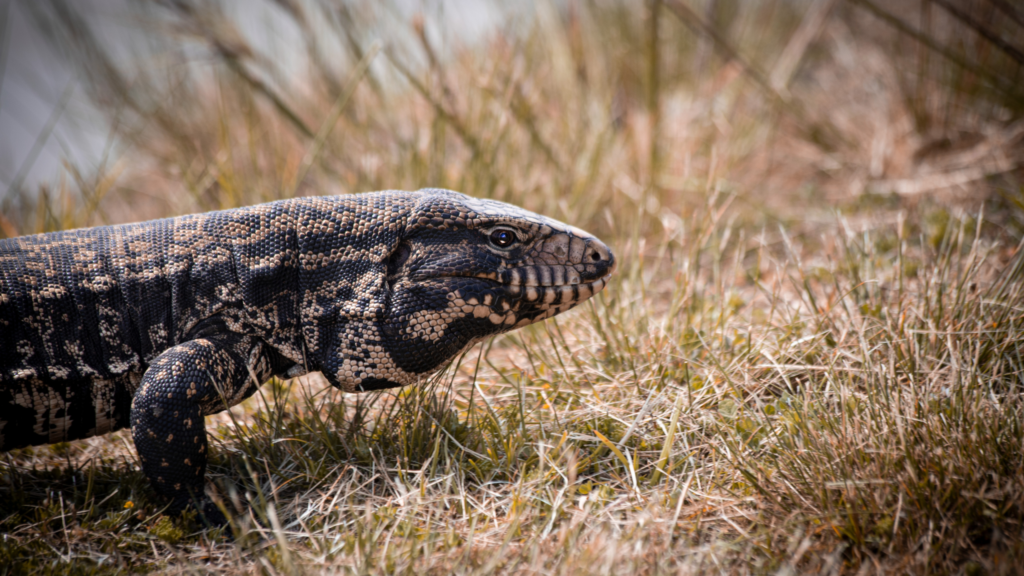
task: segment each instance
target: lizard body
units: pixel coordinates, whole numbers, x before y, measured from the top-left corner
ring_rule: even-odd
[[[564,312],[602,290],[615,265],[611,251],[591,234],[513,206],[438,189],[415,192],[388,191],[346,196],[298,198],[242,208],[125,225],[99,227],[0,240],[0,450],[79,439],[130,427],[143,469],[158,493],[170,499],[174,512],[196,505],[217,523],[224,519],[203,496],[207,440],[202,418],[241,402],[273,375],[291,377],[319,370],[333,386],[351,392],[402,386],[422,381],[476,341]]]

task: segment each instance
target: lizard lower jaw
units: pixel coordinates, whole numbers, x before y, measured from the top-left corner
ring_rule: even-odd
[[[503,284],[509,286],[554,288],[591,283],[595,282],[611,274],[614,269],[614,264],[584,264],[580,265],[532,265],[506,269],[486,276]]]
[[[607,285],[610,273],[592,281],[573,284],[566,284],[551,286],[535,286],[519,284],[504,285],[511,296],[519,298],[528,302],[535,302],[554,306],[585,301],[603,289]]]

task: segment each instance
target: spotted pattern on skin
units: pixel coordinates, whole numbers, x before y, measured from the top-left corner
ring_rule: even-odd
[[[388,191],[349,196],[298,198],[243,208],[126,225],[94,228],[0,240],[0,368],[0,450],[84,438],[130,426],[144,471],[158,492],[171,500],[173,511],[196,505],[216,520],[220,514],[203,497],[207,442],[202,418],[241,402],[273,375],[289,377],[319,370],[333,386],[349,392],[404,386],[423,381],[476,341],[563,313],[602,290],[616,263],[610,249],[587,232],[510,205],[435,188],[412,192]]]

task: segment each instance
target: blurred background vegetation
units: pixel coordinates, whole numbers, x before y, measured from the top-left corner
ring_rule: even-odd
[[[99,17],[75,2],[16,3],[76,71],[76,81],[110,132],[108,154],[84,166],[66,164],[60,175],[30,189],[11,179],[3,199],[4,233],[13,235],[229,207],[291,196],[439,185],[515,202],[607,235],[633,229],[633,223],[610,222],[603,212],[638,221],[643,233],[660,231],[661,210],[684,217],[714,189],[737,195],[749,219],[761,224],[821,219],[836,208],[915,208],[921,203],[975,208],[985,201],[999,203],[1001,223],[1016,229],[1022,224],[1016,171],[1020,162],[1022,8],[1004,0],[921,0],[886,6],[871,0],[804,2],[795,0],[674,2],[448,3],[303,2],[214,3],[169,1],[105,5]],[[469,7],[483,23],[477,29],[450,14]]]
[[[559,321],[531,328],[476,348],[437,384],[441,389],[346,399],[317,380],[273,384],[268,396],[219,421],[221,483],[242,472],[243,486],[222,488],[242,527],[266,539],[230,544],[160,517],[120,440],[121,460],[97,442],[24,452],[4,464],[2,489],[13,495],[0,521],[8,565],[70,571],[77,557],[89,570],[179,569],[203,561],[205,571],[1016,573],[1024,563],[1024,391],[1020,382],[1024,235],[1024,7],[1010,0],[579,0],[521,2],[162,1],[106,4],[102,18],[91,12],[101,2],[14,2],[75,72],[75,84],[108,136],[90,162],[65,161],[58,177],[26,185],[24,162],[0,199],[0,237],[201,212],[302,195],[443,187],[504,200],[592,231],[613,246],[622,264],[615,281],[593,304]],[[56,506],[54,482],[78,516]],[[335,508],[315,494],[347,494]],[[35,467],[67,465],[65,472],[40,474]],[[47,141],[50,124],[22,149]]]

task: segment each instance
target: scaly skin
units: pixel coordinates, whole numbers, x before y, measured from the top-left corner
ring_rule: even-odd
[[[478,340],[565,312],[602,289],[615,266],[610,249],[588,233],[501,202],[476,199],[446,190],[428,189],[417,192],[387,191],[348,196],[298,198],[243,208],[119,226],[109,226],[0,240],[0,450],[86,438],[130,426],[144,470],[157,492],[170,499],[174,512],[196,505],[216,524],[224,519],[203,497],[207,439],[202,418],[241,402],[273,375],[289,377],[320,370],[332,385],[350,393],[419,383]]]

